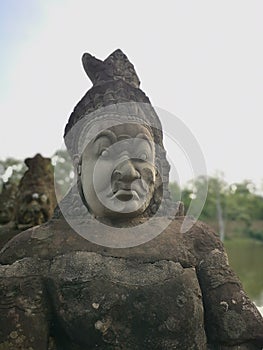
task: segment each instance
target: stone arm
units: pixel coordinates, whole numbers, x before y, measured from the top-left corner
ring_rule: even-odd
[[[43,285],[42,278],[36,275],[32,274],[32,271],[28,271],[28,259],[24,259],[11,265],[1,265],[0,270],[0,349],[17,350],[21,349],[42,350],[53,349],[49,343],[49,313],[46,293]]]
[[[202,292],[205,315],[205,324],[208,341],[211,350],[241,349],[244,350],[260,350],[263,346],[263,319],[258,310],[243,290],[241,283],[238,278],[229,266],[227,256],[220,240],[210,229],[203,225],[200,230],[195,239],[195,252],[199,259],[197,267],[197,273]]]

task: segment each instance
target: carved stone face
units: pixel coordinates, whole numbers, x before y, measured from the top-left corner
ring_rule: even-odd
[[[82,157],[81,181],[84,196],[88,204],[90,211],[97,217],[108,218],[114,218],[133,217],[142,214],[149,205],[154,192],[155,176],[155,168],[154,164],[155,154],[153,138],[151,134],[147,128],[138,124],[122,124],[110,128],[97,135],[95,139],[90,142],[84,151]]]
[[[25,173],[20,182],[16,200],[16,219],[15,217],[16,224],[19,229],[25,229],[46,222],[51,216],[56,205],[56,198],[54,190],[54,181],[53,168],[51,163],[51,159],[42,157],[40,154],[38,154],[32,158],[27,158],[24,163],[28,166],[28,170]]]
[[[39,225],[47,221],[50,217],[50,200],[47,195],[48,194],[42,193],[36,193],[27,191],[19,196],[18,201],[18,207],[16,215],[17,215],[16,219],[18,227],[19,228],[23,229],[37,225]]]

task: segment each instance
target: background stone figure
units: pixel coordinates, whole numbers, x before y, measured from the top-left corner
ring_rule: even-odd
[[[169,176],[169,166],[163,145],[161,124],[149,100],[139,88],[139,80],[132,65],[121,51],[117,50],[103,62],[86,53],[83,57],[84,68],[94,85],[76,106],[65,129],[65,142],[74,162],[77,181],[56,209],[53,217],[48,223],[27,230],[4,246],[0,254],[1,288],[0,349],[116,349],[134,350],[149,349],[161,350],[180,349],[261,349],[263,345],[263,319],[242,288],[240,281],[228,265],[227,257],[220,239],[209,227],[200,222],[195,223],[184,217],[180,204],[171,202],[168,188]],[[188,231],[183,233],[181,228],[186,219],[189,225]],[[138,243],[141,237],[145,238],[142,244]]]
[[[8,219],[8,225],[5,225],[0,228],[0,249],[9,240],[16,235],[26,229],[44,223],[50,219],[57,203],[54,187],[54,173],[50,158],[45,158],[38,154],[32,158],[28,158],[24,161],[28,168],[28,169],[21,179],[18,187],[11,184],[5,184],[0,197],[0,208],[4,208],[0,212],[0,217],[5,218],[5,222],[1,222],[6,224]]]
[[[1,193],[0,196],[0,225],[4,225],[9,223],[9,222],[14,220],[15,211],[14,209],[15,205],[15,201],[17,190],[17,184],[8,182],[3,184],[3,188]]]
[[[38,154],[34,157],[25,159],[25,163],[28,167],[28,168],[21,180],[19,186],[16,201],[16,224],[19,229],[25,229],[45,222],[50,219],[57,203],[54,188],[54,173],[50,158],[45,158]]]

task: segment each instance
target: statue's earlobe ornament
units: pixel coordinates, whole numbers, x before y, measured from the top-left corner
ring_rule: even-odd
[[[74,169],[75,169],[78,176],[82,175],[81,174],[82,166],[82,157],[77,154],[73,156],[73,161]]]
[[[81,176],[81,164],[79,163],[77,167],[77,172],[78,176]]]

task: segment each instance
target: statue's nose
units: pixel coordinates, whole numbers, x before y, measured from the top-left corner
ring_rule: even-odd
[[[131,183],[133,181],[140,178],[141,177],[139,172],[138,172],[134,166],[132,161],[129,159],[128,159],[124,161],[120,163],[119,163],[113,172],[113,180],[114,180]]]

